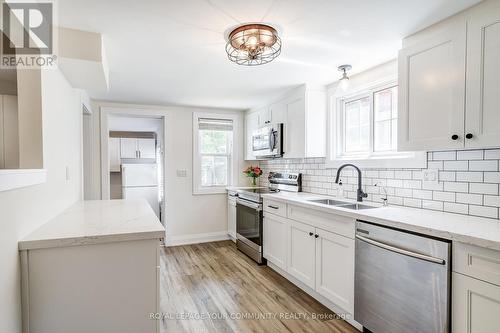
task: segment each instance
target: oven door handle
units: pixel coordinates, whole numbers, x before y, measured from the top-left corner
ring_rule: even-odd
[[[251,202],[244,200],[238,198],[237,200],[236,198],[236,203],[250,208],[254,209],[258,211],[261,211],[262,209],[262,205],[260,204]]]
[[[373,239],[359,235],[355,235],[356,239],[358,239],[367,243],[384,249],[389,251],[408,256],[419,259],[438,264],[443,265],[445,264],[445,260],[443,259],[425,255],[420,253],[410,251],[393,246],[388,244],[373,240]]]

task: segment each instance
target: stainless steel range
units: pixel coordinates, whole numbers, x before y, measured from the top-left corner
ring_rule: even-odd
[[[260,264],[265,264],[262,248],[263,216],[262,194],[282,191],[297,192],[301,191],[301,173],[283,173],[271,172],[268,178],[269,184],[268,188],[237,190],[237,218],[236,223],[237,239],[236,243],[238,249]]]

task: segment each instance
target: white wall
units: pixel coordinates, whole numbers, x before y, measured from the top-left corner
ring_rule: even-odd
[[[151,115],[165,116],[167,120],[167,141],[165,145],[166,165],[165,186],[167,242],[183,242],[193,240],[201,236],[205,237],[221,235],[226,236],[227,232],[227,198],[225,194],[197,195],[192,195],[192,150],[193,144],[192,140],[193,112],[203,112],[237,114],[239,118],[239,124],[237,141],[238,149],[238,172],[240,185],[248,185],[247,180],[241,172],[247,164],[243,159],[243,137],[244,115],[242,111],[181,107],[169,107],[112,103],[100,102],[93,102],[93,109],[94,113],[89,121],[93,126],[92,132],[93,160],[89,164],[95,167],[90,173],[94,180],[85,182],[94,184],[93,189],[85,192],[93,195],[86,199],[100,199],[100,136],[99,113],[101,107],[111,107],[125,110],[143,110]],[[187,169],[187,177],[177,177],[177,169]],[[84,137],[90,134],[84,133]]]
[[[43,145],[44,149],[44,167],[47,171],[47,183],[0,193],[0,296],[0,332],[21,332],[20,285],[20,268],[17,241],[56,215],[81,198],[81,109],[79,105],[79,96],[71,87],[62,74],[57,70],[42,70]],[[69,166],[69,180],[66,179],[66,166]]]

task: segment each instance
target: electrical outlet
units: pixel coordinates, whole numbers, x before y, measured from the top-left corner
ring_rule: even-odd
[[[433,182],[437,183],[439,180],[439,171],[436,169],[426,169],[428,170],[423,170],[423,174],[422,176],[423,181],[429,182]]]

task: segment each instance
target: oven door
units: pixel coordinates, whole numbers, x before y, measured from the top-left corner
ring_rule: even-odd
[[[262,241],[262,218],[263,214],[262,209],[262,205],[238,198],[237,201],[237,218],[236,223],[237,239],[257,251],[261,251]]]

